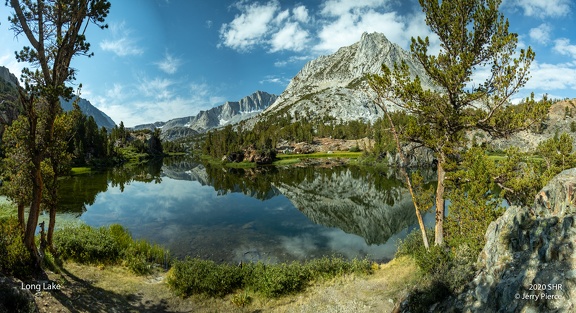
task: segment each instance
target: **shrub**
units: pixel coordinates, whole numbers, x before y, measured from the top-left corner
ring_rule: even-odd
[[[0,272],[1,272],[7,275],[11,275],[22,278],[32,275],[31,270],[34,264],[30,254],[26,248],[22,240],[21,230],[20,230],[17,219],[13,217],[6,217],[4,218],[0,218],[0,252]]]
[[[22,291],[18,292],[16,287],[12,286],[9,284],[4,284],[0,283],[0,312],[19,312],[23,313],[28,312],[38,312],[33,296],[26,296],[26,293]],[[0,275],[0,280],[2,280],[2,275]]]
[[[206,294],[212,296],[223,296],[233,291],[242,285],[242,268],[226,264],[215,264],[213,261],[187,258],[187,260],[176,262],[170,271],[167,282],[170,287],[175,290],[177,294],[184,297],[196,294]]]
[[[122,248],[112,235],[110,229],[104,227],[96,228],[83,224],[76,227],[69,227],[58,230],[55,234],[54,239],[54,243],[57,248],[58,254],[65,259],[70,259],[82,263],[108,263],[112,264],[118,261]]]
[[[305,286],[308,282],[310,277],[308,271],[302,271],[302,267],[301,264],[297,263],[270,265],[266,265],[262,263],[257,263],[253,268],[250,277],[247,278],[249,285],[267,297],[276,297],[297,292],[303,290]]]
[[[369,274],[373,272],[371,262],[367,260],[357,260],[349,261],[339,258],[323,258],[302,263],[297,262],[276,264],[250,263],[237,266],[226,264],[216,264],[211,261],[196,259],[188,259],[176,262],[170,271],[167,282],[171,289],[179,295],[184,297],[196,294],[205,294],[213,296],[222,296],[233,292],[238,289],[247,288],[270,298],[274,298],[304,290],[310,281],[317,279],[329,279],[339,275],[355,273],[360,274]]]
[[[235,294],[235,295],[232,297],[231,302],[239,307],[243,307],[251,303],[252,299],[251,298],[245,290],[244,292]]]
[[[128,231],[120,225],[114,224],[107,227],[94,228],[84,224],[63,228],[55,231],[54,242],[60,257],[82,263],[93,263],[122,264],[126,266],[133,272],[141,275],[150,273],[154,264],[160,264],[167,268],[170,264],[170,256],[168,251],[164,250],[161,246],[151,244],[143,240],[134,240]]]

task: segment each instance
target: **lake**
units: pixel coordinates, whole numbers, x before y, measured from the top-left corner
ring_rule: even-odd
[[[415,211],[408,193],[394,172],[382,172],[355,167],[262,167],[251,169],[236,169],[207,165],[183,159],[165,159],[164,163],[154,162],[137,166],[127,166],[99,172],[71,177],[64,181],[61,190],[61,216],[74,216],[92,226],[100,226],[118,223],[127,228],[136,239],[144,239],[163,245],[179,258],[187,256],[209,259],[219,262],[259,261],[268,262],[299,260],[335,255],[347,258],[365,257],[382,262],[393,258],[397,242],[416,226]],[[428,223],[433,222],[433,216],[428,215]]]

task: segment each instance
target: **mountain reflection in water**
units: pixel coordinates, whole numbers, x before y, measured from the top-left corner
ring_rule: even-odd
[[[163,163],[149,163],[143,166],[125,167],[98,173],[73,177],[63,182],[61,207],[64,212],[76,212],[88,225],[99,226],[118,223],[128,228],[135,238],[143,238],[164,245],[178,257],[195,256],[225,262],[256,261],[272,262],[314,258],[329,255],[338,255],[350,258],[366,256],[379,261],[391,259],[396,249],[396,241],[413,228],[416,221],[414,209],[408,194],[394,173],[385,173],[352,167],[319,168],[279,167],[262,167],[250,169],[235,169],[201,164],[184,159],[166,159]]]

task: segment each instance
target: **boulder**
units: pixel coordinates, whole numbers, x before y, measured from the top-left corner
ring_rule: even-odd
[[[23,282],[18,279],[4,276],[0,272],[0,312],[39,312],[35,302],[34,296],[29,289],[22,288]]]
[[[474,279],[459,296],[448,301],[461,312],[576,312],[576,254],[574,249],[576,242],[576,207],[575,202],[576,168],[564,171],[551,180],[537,195],[533,206],[524,208],[512,206],[499,218],[490,224],[486,233],[486,244],[478,259],[480,270]]]

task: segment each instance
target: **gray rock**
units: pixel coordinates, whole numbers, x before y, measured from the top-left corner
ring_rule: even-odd
[[[22,313],[33,312],[39,312],[35,302],[34,297],[30,290],[21,287],[23,283],[18,279],[10,277],[6,277],[0,274],[0,313],[7,312],[11,313],[18,312]]]
[[[458,300],[452,300],[463,312],[574,312],[576,308],[576,255],[574,248],[576,237],[573,212],[575,201],[576,169],[571,169],[562,172],[553,179],[537,195],[533,206],[529,208],[511,207],[498,219],[489,225],[486,235],[486,244],[478,259],[481,266],[478,274],[463,293],[457,296]]]

